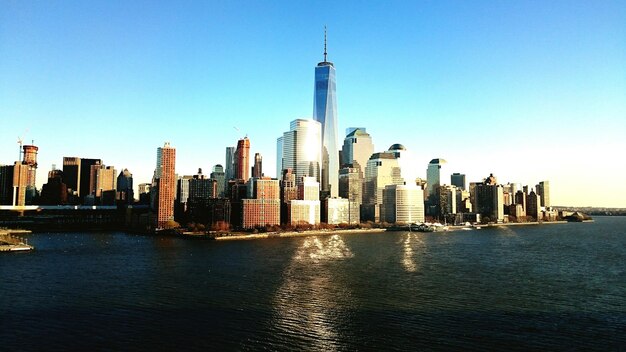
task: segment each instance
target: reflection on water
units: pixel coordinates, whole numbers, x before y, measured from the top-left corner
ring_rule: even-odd
[[[321,260],[334,259],[341,259],[354,257],[352,253],[343,240],[339,235],[334,235],[325,241],[320,240],[318,237],[313,237],[305,239],[301,247],[299,247],[293,260],[300,261],[312,261],[317,262]]]
[[[404,268],[407,272],[416,272],[418,269],[418,264],[415,257],[415,249],[424,249],[425,243],[417,236],[419,235],[415,233],[408,232],[405,236],[403,243],[403,252],[402,264]]]
[[[275,325],[282,336],[287,337],[294,334],[301,335],[304,340],[308,350],[333,351],[339,348],[338,342],[340,338],[337,325],[337,315],[351,300],[351,291],[337,277],[337,271],[328,266],[342,259],[353,258],[353,254],[339,235],[334,235],[326,239],[315,237],[306,238],[296,250],[289,264],[282,274],[283,282],[274,296]]]

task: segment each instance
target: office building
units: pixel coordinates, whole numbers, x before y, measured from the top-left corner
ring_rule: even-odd
[[[383,193],[383,206],[382,204],[383,214],[381,220],[390,223],[408,224],[424,222],[424,205],[423,192],[421,188],[415,185],[406,185],[393,184],[384,186]]]
[[[48,172],[48,179],[47,183],[42,186],[40,201],[40,205],[63,205],[67,204],[68,197],[67,190],[67,186],[63,182],[63,174],[61,170],[56,170],[53,164],[52,170]]]
[[[371,136],[366,131],[364,128],[352,128],[350,133],[348,133],[344,140],[342,151],[342,158],[343,158],[341,167],[349,165],[360,168],[361,172],[363,172],[371,155],[374,153],[374,147]]]
[[[133,179],[132,173],[128,169],[124,168],[120,173],[117,178],[117,188],[116,186],[117,194],[117,200],[122,203],[129,204],[133,204],[134,200]]]
[[[338,142],[337,127],[337,105],[336,88],[335,69],[333,63],[327,61],[326,40],[326,33],[325,31],[324,50],[324,61],[318,63],[315,69],[314,101],[313,118],[321,124],[321,136],[322,136],[320,153],[322,161],[321,169],[321,192],[327,196],[337,197],[338,191],[339,150],[337,146]]]
[[[214,166],[210,175],[210,178],[216,180],[217,184],[217,195],[220,199],[221,198],[225,197],[226,179],[225,173],[222,165],[218,164]]]
[[[456,186],[450,185],[442,185],[438,187],[436,193],[438,206],[437,213],[439,219],[444,220],[448,219],[452,215],[457,213],[457,190]]]
[[[297,199],[291,200],[288,206],[289,210],[290,223],[294,225],[305,223],[315,225],[320,223],[321,215],[321,204],[319,199],[320,191],[320,184],[316,181],[314,177],[302,177],[301,181],[297,185]]]
[[[450,180],[451,185],[455,186],[459,189],[464,190],[466,190],[466,174],[454,173],[451,176],[451,182]]]
[[[427,170],[427,195],[429,199],[436,194],[436,190],[440,185],[445,184],[445,180],[449,179],[446,166],[447,162],[446,160],[439,158],[430,160]]]
[[[80,177],[81,159],[77,157],[63,157],[63,181],[66,185],[69,193],[73,195],[78,196],[80,189]]]
[[[475,212],[480,214],[482,219],[486,222],[495,222],[500,223],[504,221],[504,204],[503,187],[497,184],[496,178],[491,174],[483,183],[479,183],[475,185],[476,208]]]
[[[79,185],[78,192],[79,202],[84,203],[84,198],[89,195],[93,194],[92,186],[96,184],[95,183],[96,174],[92,168],[94,166],[102,165],[102,159],[80,158],[80,166]],[[115,179],[115,176],[112,177]]]
[[[298,184],[304,177],[314,177],[319,183],[320,177],[320,171],[321,159],[320,155],[321,145],[321,124],[316,121],[308,119],[297,119],[290,122],[290,130],[284,133],[282,138],[278,138],[277,145],[282,144],[282,170],[287,169],[291,169]]]
[[[531,191],[526,197],[526,216],[531,218],[531,221],[537,221],[542,220],[541,211],[541,200],[539,195],[535,191],[531,189]]]
[[[323,210],[322,213],[326,213],[326,223],[335,225],[344,223],[345,224],[355,224],[359,223],[358,212],[351,212],[351,209],[358,209],[358,207],[350,204],[349,200],[345,198],[327,198],[321,201]]]
[[[401,169],[398,161],[399,155],[399,151],[404,150],[403,146],[394,144],[388,151],[372,154],[367,163],[365,170],[365,175],[363,195],[363,205],[361,209],[361,219],[378,222],[385,216],[381,212],[381,206],[383,202],[383,191],[387,185],[404,185],[404,180],[401,174]]]
[[[235,178],[235,169],[234,160],[235,148],[233,147],[226,147],[225,162],[225,189],[226,189],[228,185],[228,181]]]
[[[276,153],[276,177],[280,179],[282,177],[283,173],[283,166],[284,162],[283,153],[283,148],[284,140],[282,135],[281,137],[277,138]]]
[[[550,200],[550,196],[549,181],[542,181],[537,185],[536,186],[536,193],[539,195],[540,199],[540,203],[541,207],[548,208],[551,206]]]
[[[252,167],[252,177],[260,178],[263,177],[262,166],[262,157],[260,153],[255,153],[254,160],[254,164]]]

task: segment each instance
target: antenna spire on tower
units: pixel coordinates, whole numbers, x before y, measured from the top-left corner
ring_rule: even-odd
[[[327,33],[326,26],[324,26],[324,62],[327,62]]]

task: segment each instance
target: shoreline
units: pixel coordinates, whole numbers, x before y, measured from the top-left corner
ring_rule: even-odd
[[[388,231],[410,231],[408,228],[397,227],[393,228],[350,229],[334,229],[314,230],[279,232],[273,232],[253,234],[236,234],[217,236],[209,234],[205,234],[183,233],[178,236],[184,238],[209,239],[219,241],[227,241],[250,240],[277,238],[290,238],[297,237],[320,236],[341,235],[346,234],[350,235],[355,234],[381,234]],[[509,223],[477,225],[470,230],[479,230],[482,228],[496,228],[506,226],[534,226],[548,224],[565,224],[569,221],[549,221],[544,222]],[[458,225],[456,226],[449,226],[447,231],[434,232],[438,234],[459,231],[461,231],[468,226]]]
[[[213,238],[217,241],[248,240],[274,238],[288,238],[297,237],[320,236],[326,236],[338,234],[354,234],[377,233],[384,233],[387,229],[377,228],[373,228],[371,229],[354,229],[324,230],[289,231],[287,232],[271,232],[260,234],[253,234],[222,236]]]

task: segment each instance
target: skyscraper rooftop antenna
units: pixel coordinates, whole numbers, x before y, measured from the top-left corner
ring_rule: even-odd
[[[327,62],[327,30],[325,25],[324,28],[324,62]]]

